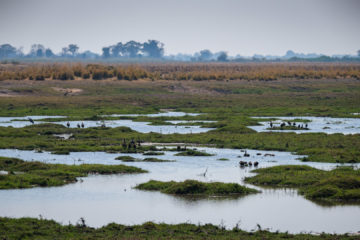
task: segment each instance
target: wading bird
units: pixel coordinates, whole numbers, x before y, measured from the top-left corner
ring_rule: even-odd
[[[34,122],[32,118],[28,117],[28,119],[33,125],[34,123]]]

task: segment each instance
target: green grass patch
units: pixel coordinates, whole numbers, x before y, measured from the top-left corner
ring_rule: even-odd
[[[254,170],[258,175],[246,178],[245,181],[249,183],[261,186],[282,187],[299,188],[299,193],[312,200],[317,200],[332,203],[344,203],[355,202],[360,203],[360,169],[355,170],[350,167],[339,167],[330,171],[319,170],[308,166],[297,166],[290,165],[286,166],[278,166],[267,168],[263,168]]]
[[[0,170],[7,171],[8,175],[0,175],[0,189],[28,188],[37,187],[42,187],[59,186],[75,182],[77,181],[76,177],[85,177],[89,174],[109,174],[132,173],[144,173],[146,171],[139,168],[122,165],[111,165],[89,164],[75,165],[53,164],[49,164],[38,162],[27,162],[19,159],[0,157]]]
[[[227,230],[222,226],[218,226],[210,224],[200,225],[185,223],[173,225],[167,224],[158,224],[151,222],[147,222],[143,224],[127,226],[114,223],[109,224],[100,228],[94,228],[86,226],[86,220],[82,219],[76,224],[63,225],[52,220],[48,220],[31,218],[10,218],[0,217],[0,239],[36,239],[40,240],[51,239],[60,239],[58,240],[73,239],[85,240],[96,239],[106,240],[115,239],[208,239],[218,239],[222,240],[235,239],[241,239],[254,240],[265,239],[278,240],[285,239],[304,240],[302,239],[315,240],[321,239],[330,240],[336,240],[340,239],[349,240],[354,240],[359,238],[356,236],[351,236],[347,234],[340,235],[323,233],[319,235],[309,234],[293,234],[277,232],[271,232],[259,229],[253,232],[247,232],[235,227],[231,230]]]
[[[120,156],[115,158],[116,160],[120,160],[126,162],[133,162],[137,160],[137,159],[131,156]]]
[[[209,183],[201,182],[194,180],[187,180],[183,182],[174,182],[176,181],[164,182],[152,180],[145,183],[139,184],[134,188],[142,190],[159,191],[166,194],[183,195],[188,195],[211,196],[222,196],[241,195],[245,195],[258,192],[257,190],[245,187],[240,185],[236,183],[229,183],[213,182]]]

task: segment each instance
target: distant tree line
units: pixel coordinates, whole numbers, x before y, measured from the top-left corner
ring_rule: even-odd
[[[119,42],[113,45],[103,47],[101,55],[88,50],[83,52],[79,52],[79,46],[74,43],[62,48],[61,52],[57,53],[41,44],[33,44],[28,53],[24,53],[23,48],[17,48],[9,44],[4,44],[0,45],[0,60],[22,60],[26,59],[38,61],[64,60],[75,61],[84,61],[88,60],[93,61],[128,61],[132,59],[139,61],[143,59],[148,59],[166,61],[203,62],[281,62],[285,61],[290,62],[308,61],[317,62],[347,62],[360,61],[360,50],[357,51],[357,55],[343,55],[329,56],[317,54],[308,54],[296,53],[290,50],[283,56],[271,56],[255,55],[251,57],[244,57],[239,55],[235,56],[230,56],[224,51],[214,53],[207,49],[202,50],[193,54],[181,54],[164,56],[164,44],[157,40],[149,40],[143,43],[131,40],[125,43]]]
[[[37,59],[41,58],[48,59],[54,58],[73,59],[86,59],[129,58],[152,58],[159,59],[163,58],[164,54],[164,44],[156,40],[149,40],[146,42],[142,43],[134,41],[130,41],[125,43],[120,42],[114,45],[102,48],[102,55],[89,51],[79,52],[79,46],[75,44],[70,44],[62,49],[60,53],[56,54],[50,49],[41,44],[33,44],[30,49],[29,53],[25,54],[21,48],[16,48],[9,44],[4,44],[0,45],[0,59],[37,58]]]
[[[146,42],[142,43],[134,41],[130,41],[125,43],[120,42],[114,45],[102,48],[102,58],[138,58],[144,57],[155,58],[162,58],[164,55],[164,44],[156,40],[149,40]]]

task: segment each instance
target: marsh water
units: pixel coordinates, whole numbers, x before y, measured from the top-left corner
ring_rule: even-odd
[[[136,131],[144,133],[148,133],[152,132],[164,134],[170,134],[177,133],[181,134],[198,133],[203,133],[215,129],[202,127],[200,123],[210,123],[216,121],[200,120],[179,120],[165,121],[176,125],[153,125],[149,122],[142,122],[130,120],[113,120],[97,121],[93,120],[75,121],[61,121],[61,118],[66,118],[63,116],[28,116],[24,117],[0,117],[0,126],[7,127],[11,126],[17,128],[28,126],[33,124],[29,121],[29,118],[33,119],[35,124],[46,123],[45,118],[60,119],[52,123],[64,125],[66,127],[68,122],[71,128],[76,128],[83,123],[85,128],[94,127],[99,127],[104,124],[107,127],[115,128],[116,127],[128,127]],[[349,134],[360,134],[360,118],[341,118],[299,116],[295,117],[253,117],[259,120],[261,125],[248,127],[258,132],[294,132],[299,134],[302,133],[323,133],[332,134],[336,133]],[[136,117],[141,116],[154,117],[173,117],[196,116],[202,115],[198,113],[171,112],[162,112],[154,114],[122,114],[102,115],[105,117]],[[269,119],[278,119],[271,122],[277,127],[283,122],[301,119],[295,124],[308,125],[309,130],[277,130],[269,129]],[[193,124],[198,122],[199,125]],[[304,120],[308,121],[305,124]]]
[[[0,215],[11,217],[42,217],[55,220],[64,224],[77,222],[82,216],[88,225],[98,227],[113,222],[129,225],[142,223],[146,221],[164,222],[172,224],[187,222],[198,224],[210,223],[223,225],[230,229],[236,225],[245,230],[255,229],[257,224],[272,231],[307,232],[316,232],[343,233],[360,231],[360,205],[348,205],[326,206],[309,201],[292,189],[267,189],[248,185],[263,192],[236,198],[209,198],[197,199],[180,197],[154,192],[137,190],[133,188],[140,183],[146,182],[151,179],[164,181],[194,179],[210,182],[214,181],[244,183],[243,178],[253,175],[251,167],[239,168],[238,162],[242,160],[259,162],[259,168],[287,164],[303,164],[329,171],[338,165],[330,163],[299,162],[297,158],[304,157],[285,152],[248,150],[250,157],[244,158],[244,152],[237,149],[224,149],[204,147],[196,147],[199,150],[214,154],[214,156],[175,156],[176,151],[164,151],[164,155],[155,156],[156,158],[176,161],[172,162],[122,162],[114,158],[130,154],[96,152],[72,152],[68,155],[57,155],[46,152],[39,152],[10,149],[0,149],[0,156],[14,157],[29,161],[40,161],[48,163],[78,164],[89,163],[112,164],[122,164],[139,167],[150,171],[142,174],[93,175],[83,178],[79,178],[78,182],[59,187],[39,188],[15,190],[0,190]],[[360,119],[346,119],[303,117],[276,117],[279,122],[301,118],[311,120],[308,123],[310,130],[292,131],[297,133],[312,132],[339,133],[351,134],[360,132]],[[153,126],[146,122],[138,122],[130,120],[109,120],[104,123],[109,127],[127,126],[139,132],[178,133],[193,133],[206,132],[213,129],[196,126],[167,125]],[[0,126],[23,127],[32,124],[27,117],[0,117]],[[126,114],[110,115],[113,117],[120,116],[176,117],[200,115],[178,112],[164,112],[156,114]],[[86,127],[100,126],[103,122],[95,121],[70,121],[71,127],[75,127],[83,122]],[[67,121],[61,121],[62,116],[29,116],[37,123],[42,123],[45,118],[59,118],[58,124],[66,125]],[[266,131],[268,119],[264,119],[264,126],[251,126],[257,131]],[[197,121],[174,120],[169,122],[176,124],[192,124]],[[133,157],[141,159],[148,157],[141,154],[131,154]],[[264,156],[267,152],[276,156]],[[228,161],[219,161],[225,157]],[[359,164],[352,165],[360,168]],[[199,122],[212,122],[199,120]]]
[[[19,128],[35,124],[47,123],[44,119],[53,119],[57,118],[60,120],[52,123],[67,126],[67,123],[69,123],[71,128],[76,128],[80,125],[84,124],[84,128],[95,127],[101,127],[104,123],[106,127],[116,128],[117,127],[128,127],[136,131],[144,133],[148,133],[152,132],[164,134],[171,134],[176,133],[183,134],[200,133],[207,132],[214,129],[212,128],[204,128],[198,125],[193,125],[187,126],[186,123],[207,122],[212,122],[210,121],[167,121],[174,124],[181,124],[179,125],[150,125],[150,122],[141,122],[129,120],[114,120],[96,121],[92,120],[76,121],[60,121],[65,116],[28,116],[24,117],[0,117],[0,126],[5,127],[12,127]],[[173,112],[162,112],[164,113],[150,114],[123,114],[103,115],[105,116],[118,117],[123,116],[134,117],[138,116],[159,117],[166,116],[171,117],[194,116],[201,115],[195,113]],[[29,120],[29,119],[35,120],[33,124]],[[185,125],[180,125],[183,123]]]
[[[346,134],[356,134],[360,133],[360,118],[341,118],[319,117],[253,117],[259,119],[264,119],[264,121],[261,121],[259,126],[250,126],[248,127],[255,130],[258,132],[284,132],[307,133],[319,133],[321,132],[329,134],[339,133]],[[298,125],[303,125],[307,124],[309,129],[310,130],[274,130],[270,129],[269,120],[267,119],[272,119],[274,118],[279,120],[272,121],[273,125],[278,127],[282,122],[291,121],[296,119],[305,120],[309,121],[305,123],[300,121],[295,124]]]
[[[73,152],[68,155],[55,155],[48,152],[37,153],[33,151],[26,151],[11,149],[0,149],[0,156],[16,157],[28,161],[38,160],[49,163],[80,164],[87,163],[116,164],[123,164],[140,167],[150,172],[142,174],[93,175],[81,179],[76,183],[58,187],[25,189],[19,190],[0,190],[0,216],[17,217],[42,217],[56,220],[64,224],[77,222],[81,217],[85,218],[87,224],[96,227],[115,222],[128,225],[133,224],[138,224],[148,221],[171,223],[210,223],[224,225],[229,228],[239,224],[240,228],[247,230],[255,229],[257,224],[272,231],[309,232],[326,232],[335,233],[356,232],[360,230],[360,206],[356,205],[336,206],[323,206],[308,200],[297,194],[296,190],[258,188],[262,193],[236,198],[215,198],[195,199],[172,196],[156,192],[136,190],[132,187],[151,179],[167,181],[173,180],[178,181],[189,179],[196,179],[202,181],[208,181],[235,182],[243,184],[244,177],[253,175],[250,171],[255,168],[239,168],[238,163],[240,159],[259,162],[259,167],[265,167],[283,164],[304,164],[326,170],[334,168],[336,164],[324,163],[298,162],[299,156],[286,152],[247,150],[251,157],[243,157],[244,152],[234,149],[223,149],[202,147],[196,149],[215,155],[206,157],[174,156],[178,152],[170,151],[164,151],[165,155],[155,156],[160,159],[177,160],[173,162],[122,162],[114,158],[128,154],[97,152]],[[141,154],[130,154],[134,157],[141,159],[148,157]],[[227,158],[229,161],[219,161],[220,158]],[[265,156],[266,152],[276,156]],[[201,175],[207,170],[206,176]]]

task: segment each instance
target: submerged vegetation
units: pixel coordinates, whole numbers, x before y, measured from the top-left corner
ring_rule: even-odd
[[[77,181],[77,177],[85,177],[89,174],[109,174],[132,173],[144,173],[146,171],[139,168],[122,165],[112,165],[90,164],[75,165],[53,164],[49,164],[38,162],[26,162],[21,159],[0,157],[0,170],[8,173],[0,176],[0,189],[26,188],[37,187],[42,187],[59,186],[75,182]]]
[[[124,162],[173,162],[173,160],[166,160],[155,158],[149,158],[139,159],[129,156],[120,156],[116,158],[116,160],[120,160]]]
[[[175,156],[213,156],[213,154],[211,154],[204,152],[191,149],[187,149],[187,150],[179,152],[180,153],[175,154]]]
[[[166,160],[155,158],[145,158],[141,161],[148,162],[172,162],[175,160]]]
[[[150,152],[146,152],[142,154],[146,156],[147,154],[147,156],[160,155],[164,155],[164,152],[154,151],[148,151]]]
[[[350,167],[339,167],[333,170],[329,171],[320,170],[306,166],[278,166],[267,168],[257,169],[252,172],[258,173],[256,176],[247,178],[244,180],[249,183],[262,186],[298,188],[300,194],[304,195],[307,199],[325,201],[330,203],[353,202],[360,202],[360,169],[355,170]]]
[[[229,183],[213,182],[207,183],[194,180],[186,180],[183,182],[178,182],[172,181],[168,182],[164,182],[153,180],[148,181],[148,182],[137,185],[136,188],[141,190],[160,191],[167,194],[182,195],[188,195],[211,196],[223,196],[240,195],[244,195],[258,192],[257,190],[245,187],[240,185],[236,183]]]

